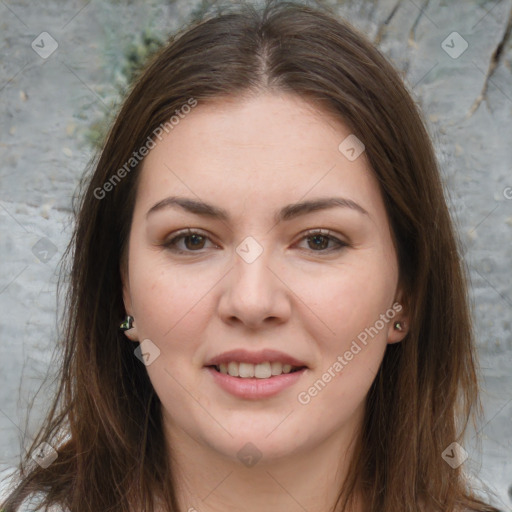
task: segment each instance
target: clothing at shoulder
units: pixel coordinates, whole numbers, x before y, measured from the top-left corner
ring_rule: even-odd
[[[13,492],[18,482],[18,476],[17,478],[16,468],[9,467],[0,470],[0,503],[7,499],[9,495]],[[18,509],[18,512],[34,512],[44,497],[44,493],[39,492],[37,493],[33,493],[26,497]],[[54,505],[48,508],[48,512],[69,512],[69,509],[58,505]]]
[[[18,508],[19,512],[34,512],[35,509],[41,502],[43,494],[37,493],[37,494],[33,494],[26,498],[22,503],[19,509]],[[69,512],[69,510],[63,507],[57,505],[53,505],[48,508],[48,512]]]

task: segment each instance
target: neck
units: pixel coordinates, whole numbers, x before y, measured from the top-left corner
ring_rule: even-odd
[[[243,509],[247,512],[279,512],[283,511],[334,512],[333,508],[344,480],[347,476],[350,461],[354,452],[354,436],[337,432],[321,444],[309,449],[298,447],[294,453],[285,457],[275,458],[261,454],[261,458],[255,462],[259,452],[247,445],[243,464],[237,457],[229,458],[224,454],[201,444],[174,426],[172,430],[167,428],[167,439],[171,440],[173,467],[177,482],[177,492],[180,509],[187,512],[223,512]],[[350,512],[360,512],[360,498],[355,498],[355,506]]]

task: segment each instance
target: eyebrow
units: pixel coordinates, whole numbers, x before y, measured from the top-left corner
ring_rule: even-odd
[[[274,219],[275,223],[292,220],[297,217],[316,211],[338,207],[348,208],[368,216],[370,215],[362,206],[350,199],[339,197],[327,197],[312,200],[289,204],[274,213]],[[179,207],[188,212],[205,217],[221,220],[226,222],[230,222],[230,215],[227,210],[201,201],[179,196],[170,196],[158,202],[150,208],[146,214],[147,219],[151,214],[168,208]]]

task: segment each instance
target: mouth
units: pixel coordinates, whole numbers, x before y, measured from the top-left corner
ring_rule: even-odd
[[[253,378],[260,379],[271,379],[283,375],[297,372],[307,368],[306,366],[293,366],[289,364],[283,364],[279,362],[265,362],[257,364],[238,362],[221,363],[216,365],[210,365],[206,367],[214,370],[218,373],[241,379]]]
[[[239,363],[231,362],[209,365],[204,367],[211,376],[214,384],[226,392],[240,399],[249,400],[259,400],[268,399],[277,395],[286,389],[297,384],[309,368],[305,366],[292,366],[274,362],[271,366],[270,362],[253,365],[248,363]]]

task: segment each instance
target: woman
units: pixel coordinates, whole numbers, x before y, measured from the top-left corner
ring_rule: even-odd
[[[478,402],[475,358],[464,276],[432,146],[415,105],[393,67],[361,34],[329,13],[289,3],[270,2],[261,11],[246,5],[188,27],[155,56],[140,76],[117,116],[79,206],[75,233],[68,249],[72,259],[60,392],[31,450],[41,460],[24,473],[21,484],[2,507],[10,512],[31,493],[42,492],[45,503],[78,512],[94,510],[223,511],[289,510],[370,512],[495,510],[472,493],[463,475],[465,425]]]

